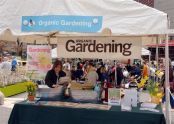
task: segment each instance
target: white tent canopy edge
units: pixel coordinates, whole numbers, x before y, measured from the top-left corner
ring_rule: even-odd
[[[0,18],[3,20],[0,20],[0,35],[4,30],[10,29],[13,35],[28,35],[37,34],[40,32],[21,32],[21,23],[22,25],[21,18],[22,16],[53,15],[69,15],[92,16],[102,16],[103,18],[102,28],[101,28],[100,32],[105,28],[110,28],[113,34],[122,35],[142,35],[161,34],[165,34],[167,29],[167,17],[166,13],[160,11],[149,7],[139,3],[132,0],[93,0],[92,2],[88,0],[75,0],[77,1],[69,0],[46,0],[44,3],[40,0],[34,1],[36,0],[24,1],[16,0],[10,1],[12,0],[7,0],[0,4],[0,14],[1,12]]]

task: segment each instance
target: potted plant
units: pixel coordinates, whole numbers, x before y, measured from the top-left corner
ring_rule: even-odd
[[[36,93],[37,85],[33,82],[28,82],[26,88],[27,86],[28,99],[30,101],[34,101]]]
[[[155,81],[151,80],[149,80],[147,86],[147,90],[149,91],[151,98],[151,102],[158,104],[160,103],[163,96],[163,92],[161,88],[159,83]]]

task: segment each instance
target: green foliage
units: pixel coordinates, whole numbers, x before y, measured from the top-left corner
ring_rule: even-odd
[[[157,82],[152,81],[154,80],[150,80],[148,81],[147,90],[149,91],[150,95],[154,96],[158,96],[157,95],[160,91],[161,93],[159,83]]]
[[[30,81],[33,75],[35,70],[32,70],[30,74],[29,75],[29,76]]]
[[[26,86],[27,82],[21,82],[23,83],[19,83],[7,86],[0,88],[0,90],[5,96],[6,97],[12,96],[18,94],[25,92],[26,92],[27,88],[26,90]]]

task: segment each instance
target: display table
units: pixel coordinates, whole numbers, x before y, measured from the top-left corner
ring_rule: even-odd
[[[119,106],[113,106],[108,110],[94,109],[88,108],[84,108],[66,107],[60,106],[46,105],[40,104],[38,103],[43,102],[45,101],[40,101],[33,104],[34,103],[28,103],[24,100],[23,102],[15,104],[9,119],[9,123],[7,124],[131,124],[165,124],[165,119],[160,107],[159,105],[157,109],[161,111],[157,113],[154,112],[144,111],[139,110],[139,107],[133,108],[131,112],[123,111],[121,111],[121,107]],[[58,99],[62,102],[74,102],[70,99],[70,101],[66,100]],[[76,102],[78,105],[77,101]]]
[[[87,124],[136,124],[165,124],[164,114],[160,113],[155,113],[144,111],[139,111],[139,109],[138,108],[134,108],[131,112],[127,112],[121,111],[120,107],[112,107],[110,111],[104,110],[87,109],[60,107],[47,106],[43,106],[21,103],[17,103],[14,107],[10,117],[9,122],[8,124],[59,124]]]
[[[40,100],[35,102],[36,103],[29,103],[26,101],[24,101],[20,103],[15,104],[9,119],[9,124],[131,124],[165,124],[165,119],[163,114],[161,110],[161,105],[160,107],[159,105],[157,109],[161,111],[160,112],[156,112],[144,111],[140,110],[139,107],[133,108],[131,112],[121,111],[121,107],[119,106],[112,106],[108,109],[99,109],[102,105],[97,101],[96,96],[96,92],[95,92],[91,90],[90,91],[86,90],[73,90],[71,91],[72,97],[66,98],[61,95],[62,93],[61,94],[62,89],[61,88],[55,89],[46,89],[40,91],[40,93],[47,93],[46,97],[45,98],[43,94]],[[98,106],[96,108],[92,107],[91,108],[87,106],[87,107],[82,106],[87,104]],[[67,106],[66,107],[65,103],[73,103]],[[61,101],[61,105],[59,104]]]

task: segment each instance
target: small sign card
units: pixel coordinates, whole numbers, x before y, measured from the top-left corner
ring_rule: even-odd
[[[139,102],[143,103],[144,102],[151,102],[151,97],[149,93],[147,92],[139,92],[138,95],[139,97],[138,98]]]
[[[108,91],[108,104],[111,105],[120,105],[121,99],[120,89],[113,88],[109,88]]]
[[[125,94],[123,102],[124,105],[124,102],[131,105],[131,106],[136,107],[137,107],[137,94],[138,96],[137,91],[136,89],[125,89]]]

